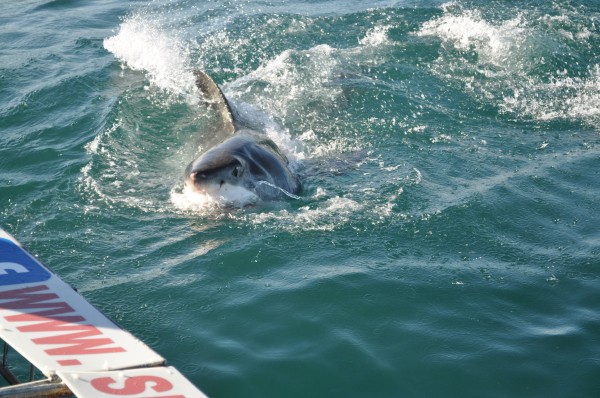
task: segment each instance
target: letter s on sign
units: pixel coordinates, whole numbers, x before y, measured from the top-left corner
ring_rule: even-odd
[[[129,377],[125,379],[122,387],[111,387],[111,384],[115,384],[120,383],[111,377],[104,377],[91,380],[91,385],[98,391],[113,395],[134,395],[146,392],[146,383],[151,383],[153,384],[148,386],[156,392],[165,392],[171,390],[173,387],[172,383],[165,379],[160,377],[147,375],[149,376],[139,376]]]

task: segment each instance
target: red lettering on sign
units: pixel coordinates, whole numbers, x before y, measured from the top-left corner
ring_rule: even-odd
[[[0,292],[0,300],[14,300],[7,302],[0,303],[0,308],[17,310],[26,309],[34,309],[47,308],[48,310],[36,312],[37,315],[45,316],[49,316],[66,313],[75,311],[66,302],[47,302],[60,298],[57,294],[53,293],[33,294],[36,292],[48,290],[49,289],[45,284],[31,287]]]
[[[21,322],[36,323],[26,326],[19,327],[19,330],[26,332],[53,331],[62,331],[77,330],[79,325],[73,323],[85,321],[84,317],[78,315],[72,316],[52,316],[52,318],[45,316],[41,316],[36,314],[23,314],[8,316],[4,318],[11,322]]]
[[[66,345],[62,347],[44,350],[50,355],[72,355],[99,354],[125,352],[125,349],[118,347],[109,347],[97,348],[97,347],[115,343],[111,338],[101,338],[91,339],[86,337],[102,335],[102,332],[93,326],[83,325],[76,325],[85,330],[77,333],[33,339],[31,340],[36,344],[43,345],[45,344]]]
[[[57,364],[58,363],[62,366],[72,366],[81,365],[81,363],[79,360],[75,359],[68,359],[64,360],[57,360]]]
[[[0,304],[0,308],[18,310],[43,309],[45,310],[6,316],[5,319],[10,322],[22,322],[27,324],[16,328],[22,332],[61,332],[74,331],[72,333],[32,339],[33,343],[40,345],[63,345],[59,347],[45,350],[49,355],[71,355],[100,354],[126,352],[124,348],[116,346],[106,346],[115,342],[111,339],[106,337],[100,338],[90,338],[90,337],[102,335],[101,331],[94,326],[78,323],[87,321],[84,317],[76,314],[66,315],[75,311],[68,303],[60,301],[52,301],[60,298],[56,293],[36,293],[50,289],[44,285],[30,287],[0,292],[0,300],[6,301]]]
[[[91,385],[98,391],[113,395],[134,395],[146,392],[148,387],[158,393],[170,391],[173,387],[171,382],[163,378],[156,376],[146,375],[148,376],[136,376],[127,378],[121,383],[110,377],[102,377],[91,380]],[[161,396],[161,398],[184,398],[183,394],[175,396]]]

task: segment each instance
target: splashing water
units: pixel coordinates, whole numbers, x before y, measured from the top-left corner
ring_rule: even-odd
[[[457,81],[480,100],[494,104],[504,113],[528,117],[538,120],[583,120],[586,124],[596,127],[600,119],[600,64],[588,66],[586,71],[578,68],[577,53],[586,50],[579,40],[593,40],[594,21],[584,19],[568,10],[558,10],[568,15],[553,17],[544,14],[540,15],[532,11],[515,11],[516,16],[510,18],[486,17],[478,9],[465,9],[458,3],[447,3],[442,7],[443,15],[424,23],[414,35],[422,37],[435,37],[441,40],[443,50],[438,58],[430,67],[442,78]],[[553,63],[557,65],[554,71],[546,72]],[[561,25],[559,30],[553,25]]]
[[[177,186],[170,191],[170,200],[177,210],[185,212],[189,212],[201,215],[213,215],[222,209],[231,207],[240,208],[250,205],[256,204],[259,200],[258,196],[244,189],[237,190],[226,197],[214,197],[196,191],[187,184],[183,184],[183,187]]]
[[[146,18],[141,15],[134,14],[132,17],[126,18],[119,28],[117,34],[104,40],[104,48],[114,54],[116,58],[133,70],[145,71],[151,83],[162,89],[178,94],[195,93],[194,78],[190,66],[189,58],[191,50],[190,46],[176,36],[171,35],[162,29],[158,21]]]
[[[487,63],[505,68],[511,63],[511,59],[523,44],[527,36],[527,31],[523,26],[523,19],[521,15],[499,23],[492,23],[485,20],[478,10],[466,10],[456,15],[446,9],[445,14],[439,18],[426,22],[416,34],[420,36],[438,36],[442,42],[462,51],[474,51],[480,56],[479,63]]]
[[[363,64],[370,68],[384,59],[395,44],[389,34],[394,25],[380,22],[357,37],[355,46],[336,48],[328,44],[318,44],[302,49],[289,48],[268,56],[252,71],[222,68],[237,75],[222,84],[222,89],[246,122],[272,139],[289,159],[292,170],[297,171],[313,159],[334,158],[348,152],[360,153],[365,144],[359,141],[359,132],[344,131],[342,127],[336,127],[338,116],[327,122],[321,114],[335,115],[348,101],[347,94],[338,82],[349,66],[358,70]],[[152,95],[153,86],[172,99],[165,101],[154,101],[155,106],[164,107],[183,102],[187,106],[191,105],[189,97],[195,95],[192,71],[196,64],[209,63],[202,55],[224,51],[224,45],[239,58],[252,43],[246,36],[237,37],[226,29],[216,31],[197,41],[183,29],[173,28],[173,23],[156,14],[140,11],[124,19],[116,33],[104,41],[104,47],[115,55],[124,67],[143,72],[151,85],[143,88]],[[87,186],[93,188],[100,200],[127,204],[145,203],[145,208],[159,207],[164,193],[153,200],[139,198],[143,191],[131,181],[114,181],[114,167],[105,167],[103,172],[97,170],[102,164],[108,162],[125,171],[133,164],[145,179],[142,158],[130,157],[132,150],[122,155],[97,151],[91,153],[92,159],[85,172]],[[171,183],[168,193],[169,211],[208,214],[233,202],[222,198],[211,198],[193,191],[180,182]],[[337,207],[330,204],[340,201],[361,201],[356,198],[345,197],[341,191],[339,196],[327,199],[321,195],[308,211],[309,215],[328,211],[333,215],[326,223],[340,226],[347,222],[340,219]],[[375,199],[360,206],[349,206],[347,210],[353,212],[366,208],[376,214],[393,216],[391,210],[397,197],[394,193],[391,198],[382,202]],[[100,133],[94,143],[110,152],[123,147],[111,134]],[[132,135],[129,145],[133,145],[139,128],[135,122],[118,126],[123,136]],[[257,185],[278,190],[287,197],[296,200],[301,198],[261,180]],[[233,200],[239,207],[257,202],[255,197],[244,197]],[[404,176],[397,178],[401,185],[391,188],[391,192],[400,192],[405,181]],[[173,146],[178,153],[191,153],[180,148],[186,144],[182,142]],[[325,191],[322,186],[313,187],[309,185],[309,198],[312,190]],[[168,175],[179,175],[174,169]],[[288,219],[288,215],[282,215],[281,221]],[[236,19],[229,18],[225,23],[230,23]],[[188,140],[194,141],[194,137],[189,135]],[[282,126],[294,126],[294,130]],[[134,127],[134,133],[127,132]]]

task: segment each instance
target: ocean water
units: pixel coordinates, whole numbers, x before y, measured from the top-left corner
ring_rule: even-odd
[[[600,4],[596,1],[486,1],[388,0],[368,1],[159,0],[150,2],[7,0],[0,5],[0,224],[103,312],[155,349],[210,397],[599,397],[600,385]],[[277,143],[300,174],[304,187],[301,197],[240,208],[224,208],[184,189],[184,167],[210,143],[210,111],[199,102],[191,73],[196,67],[210,73],[243,116]]]

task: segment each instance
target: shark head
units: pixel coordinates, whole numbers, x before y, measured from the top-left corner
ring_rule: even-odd
[[[208,196],[221,203],[242,206],[256,202],[259,198],[255,191],[255,178],[249,170],[248,162],[233,143],[228,141],[213,148],[202,155],[188,167],[186,183],[195,191]]]
[[[204,72],[197,70],[193,72],[196,78],[196,85],[204,101],[220,115],[220,121],[215,127],[215,137],[223,135],[227,138],[204,153],[186,168],[186,184],[191,190],[210,197],[218,202],[239,206],[253,203],[259,200],[269,200],[281,198],[285,196],[293,197],[300,192],[301,186],[297,175],[290,169],[288,160],[275,143],[264,135],[248,128],[239,128],[243,125],[235,120],[230,104],[214,81]]]
[[[192,169],[188,177],[187,183],[197,192],[207,195],[216,200],[227,204],[244,205],[255,202],[259,198],[253,190],[254,185],[251,179],[248,178],[245,168],[240,161],[236,159],[232,159],[232,161],[216,168],[212,167],[203,167],[203,164],[199,164],[197,168]]]
[[[259,200],[268,200],[280,198],[287,193],[294,194],[299,192],[300,185],[296,176],[289,170],[287,160],[279,151],[272,141],[264,139],[257,139],[254,135],[238,134],[210,149],[189,165],[187,171],[187,184],[195,191],[209,196],[217,201],[239,205],[251,204]]]

